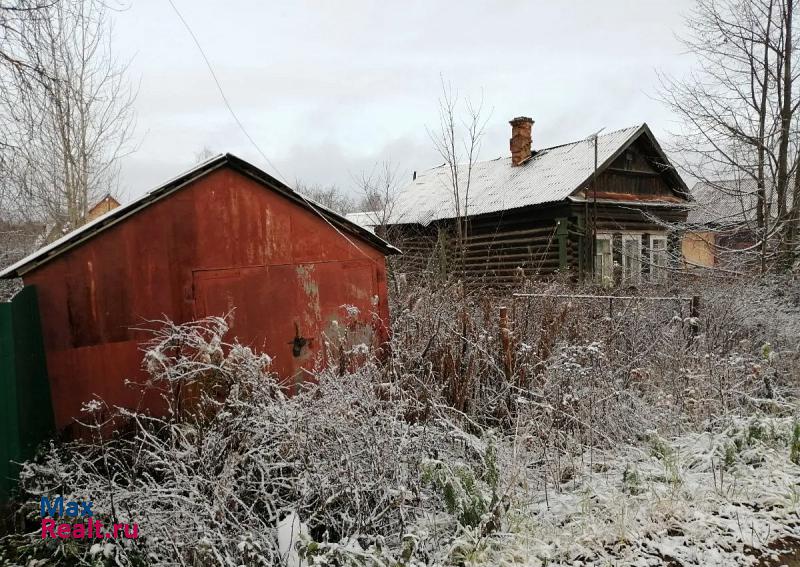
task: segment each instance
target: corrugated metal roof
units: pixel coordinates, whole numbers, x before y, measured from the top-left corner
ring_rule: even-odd
[[[698,225],[712,225],[718,228],[732,227],[743,224],[754,224],[757,219],[757,183],[755,179],[749,178],[737,180],[702,181],[695,184],[691,191],[694,202],[689,210],[687,221],[691,224]],[[770,212],[770,217],[777,218],[777,196],[769,182],[765,192],[771,203]],[[787,205],[791,206],[791,194],[788,194],[789,201]]]
[[[345,215],[348,220],[374,233],[374,228],[382,223],[381,217],[382,213],[379,211],[366,211],[364,212],[359,212],[349,213]]]
[[[344,231],[363,240],[372,246],[387,254],[401,253],[399,249],[391,245],[370,231],[322,205],[302,195],[255,166],[229,153],[215,156],[148,192],[131,202],[111,210],[1,271],[0,278],[18,277],[33,268],[84,242],[98,233],[122,221],[147,206],[167,196],[203,175],[226,165],[258,181],[303,207],[314,211],[335,227],[337,231]]]
[[[529,160],[520,166],[512,167],[510,157],[474,163],[468,195],[461,195],[462,213],[466,209],[469,216],[564,200],[590,178],[594,171],[594,142],[590,138],[563,145],[537,150]],[[399,193],[391,215],[392,224],[416,223],[426,225],[436,220],[454,218],[456,214],[449,168],[444,164],[419,174],[411,184]],[[598,164],[602,166],[643,131],[649,131],[644,124],[611,132],[598,136]],[[461,192],[465,192],[467,166],[461,164],[459,172]]]

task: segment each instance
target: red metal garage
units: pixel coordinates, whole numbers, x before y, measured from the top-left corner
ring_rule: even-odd
[[[146,320],[167,318],[182,322],[208,315],[220,315],[235,307],[231,336],[273,356],[273,368],[284,378],[295,377],[316,360],[322,334],[343,316],[343,305],[358,307],[359,318],[376,344],[387,338],[388,314],[385,256],[398,251],[372,233],[321,206],[309,202],[288,187],[252,165],[228,153],[209,160],[133,202],[113,210],[0,273],[1,278],[22,277],[25,284],[37,287],[56,424],[60,429],[68,425],[86,400],[98,395],[111,404],[131,407],[141,402],[140,393],[125,384],[126,379],[142,380],[140,343],[149,336],[136,328]],[[296,334],[311,340],[298,350]]]

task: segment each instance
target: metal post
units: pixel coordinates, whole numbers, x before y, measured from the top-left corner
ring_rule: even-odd
[[[598,132],[594,137],[594,167],[592,179],[593,207],[592,235],[591,240],[591,249],[590,247],[592,258],[591,262],[592,272],[592,277],[594,277],[595,269],[595,261],[596,253],[595,249],[597,234],[597,188],[596,183],[598,163]]]
[[[588,241],[587,252],[590,256],[588,265],[591,271],[591,277],[594,278],[595,266],[595,243],[597,232],[597,192],[596,181],[598,165],[598,135],[606,128],[604,127],[585,139],[594,142],[594,168],[591,181],[591,188],[593,195],[593,209],[592,214],[593,218],[590,223],[588,212],[588,206],[589,198],[585,199],[586,226],[584,234]],[[588,225],[591,224],[591,229]]]

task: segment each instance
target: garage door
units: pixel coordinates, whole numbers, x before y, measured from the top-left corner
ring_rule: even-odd
[[[242,343],[273,357],[273,368],[289,385],[307,379],[316,365],[324,364],[325,342],[336,341],[346,329],[350,341],[365,342],[371,340],[373,300],[377,292],[376,271],[371,261],[347,261],[259,267],[234,268],[219,270],[199,270],[194,272],[195,316],[228,315],[231,323],[229,341],[235,337]]]

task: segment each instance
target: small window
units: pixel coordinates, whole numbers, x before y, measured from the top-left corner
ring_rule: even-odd
[[[638,283],[641,275],[641,253],[642,249],[641,240],[641,235],[637,234],[624,234],[622,240],[623,280],[627,283]]]
[[[651,237],[650,262],[650,266],[651,280],[655,282],[662,282],[666,280],[667,276],[667,237],[663,235],[656,235]]]
[[[597,235],[595,242],[595,253],[594,276],[596,281],[604,285],[610,285],[613,281],[613,266],[612,243],[612,239],[611,235]]]

